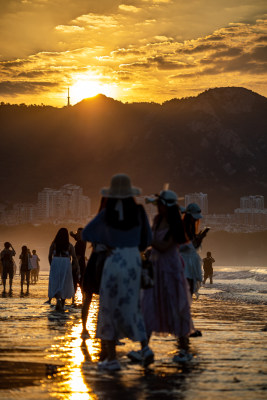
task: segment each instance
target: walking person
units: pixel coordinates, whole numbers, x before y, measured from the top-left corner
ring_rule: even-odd
[[[65,301],[67,299],[71,299],[74,295],[74,288],[72,274],[72,268],[71,259],[76,265],[78,271],[79,269],[79,264],[75,252],[73,245],[69,241],[69,234],[67,228],[60,228],[55,237],[50,247],[48,257],[50,265],[49,284],[48,292],[49,302],[54,297],[57,299],[56,310],[60,311],[64,309]]]
[[[23,296],[24,295],[23,288],[24,283],[26,278],[27,292],[24,294],[29,295],[30,276],[31,272],[31,265],[30,261],[31,253],[29,249],[28,249],[26,245],[25,244],[22,248],[21,253],[19,257],[20,259],[20,265],[21,285],[21,296]]]
[[[72,270],[74,287],[74,291],[76,294],[78,282],[80,286],[82,289],[82,284],[85,270],[86,266],[85,262],[86,242],[82,240],[81,236],[83,228],[79,227],[76,233],[72,232],[71,230],[70,235],[70,236],[74,238],[76,242],[74,246],[76,256],[78,260],[79,266],[79,272],[77,269],[74,262],[72,264]],[[75,293],[72,300],[72,304],[76,303],[75,302]]]
[[[203,259],[203,263],[204,277],[203,284],[205,284],[207,279],[209,278],[210,280],[210,284],[214,283],[213,282],[213,265],[212,265],[215,261],[216,260],[212,257],[211,252],[207,252],[207,256]]]
[[[140,189],[132,187],[130,177],[124,173],[112,176],[110,188],[102,188],[101,194],[107,198],[106,206],[84,229],[82,235],[83,239],[90,242],[103,244],[111,249],[111,253],[107,257],[104,265],[100,287],[99,308],[96,336],[101,339],[102,349],[106,354],[106,359],[98,364],[100,369],[113,371],[121,369],[116,352],[116,341],[126,337],[132,340],[141,342],[142,348],[142,358],[144,365],[148,365],[153,359],[153,353],[147,345],[147,337],[143,317],[141,313],[139,298],[141,274],[141,260],[140,251],[144,250],[149,244],[151,239],[151,232],[146,214],[142,206],[135,203],[134,196],[141,194]]]
[[[104,254],[107,250],[107,246],[99,243],[91,243],[92,247],[90,256],[86,266],[82,282],[82,291],[83,295],[82,312],[81,314],[82,318],[82,328],[81,338],[84,340],[89,339],[90,335],[86,327],[90,305],[92,300],[93,294],[99,294],[100,285],[101,277],[97,273],[96,269],[96,265],[99,260],[100,252],[104,258]],[[108,199],[102,196],[99,207],[98,212],[99,214],[105,207]]]
[[[163,190],[157,197],[157,206],[158,212],[154,219],[152,228],[153,236],[151,245],[152,247],[150,258],[153,264],[154,274],[154,287],[143,290],[141,305],[146,327],[148,338],[153,334],[172,334],[177,337],[179,352],[173,357],[173,361],[178,362],[183,362],[188,361],[193,357],[189,352],[189,335],[193,329],[190,308],[191,300],[187,282],[184,273],[183,263],[179,251],[179,245],[186,241],[185,235],[178,204],[178,198],[175,192],[168,190]],[[138,361],[140,352],[132,352],[128,353],[128,357],[134,361]]]
[[[12,243],[6,242],[4,244],[4,248],[1,252],[0,257],[1,257],[2,269],[2,275],[3,291],[3,295],[7,294],[6,293],[6,284],[7,276],[9,276],[9,293],[11,296],[12,292],[12,285],[14,274],[14,262],[13,257],[14,257],[16,253],[14,249],[11,244]]]
[[[183,221],[185,232],[187,240],[186,243],[180,246],[180,251],[184,261],[185,265],[185,275],[188,281],[190,288],[191,296],[198,291],[199,286],[202,281],[202,268],[201,270],[202,261],[197,251],[197,250],[201,244],[203,237],[198,234],[199,228],[199,222],[202,217],[200,207],[195,203],[190,203],[186,208],[184,212],[184,216]]]

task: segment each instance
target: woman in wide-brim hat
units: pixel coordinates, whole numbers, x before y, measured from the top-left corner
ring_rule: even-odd
[[[117,370],[121,368],[116,356],[116,342],[122,338],[127,337],[134,341],[142,342],[143,352],[143,361],[145,365],[153,361],[153,352],[147,347],[147,337],[144,323],[139,304],[139,297],[141,273],[141,261],[140,252],[148,246],[151,240],[151,230],[144,209],[141,205],[137,205],[133,197],[141,193],[140,189],[132,186],[129,176],[125,174],[117,174],[112,177],[110,187],[101,189],[101,195],[107,198],[106,206],[84,229],[82,235],[84,240],[94,243],[101,243],[112,249],[111,253],[107,258],[104,265],[99,293],[100,297],[96,336],[101,339],[103,349],[106,349],[106,359],[99,364],[99,368],[107,370]]]

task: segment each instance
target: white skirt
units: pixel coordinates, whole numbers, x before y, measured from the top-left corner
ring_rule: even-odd
[[[72,274],[72,267],[71,262],[69,257],[54,257],[52,260],[49,277],[49,282],[48,297],[51,298],[55,297],[65,299],[74,297],[74,290]]]

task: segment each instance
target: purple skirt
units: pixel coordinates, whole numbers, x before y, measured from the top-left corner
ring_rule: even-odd
[[[166,333],[173,334],[178,337],[182,337],[191,333],[194,329],[190,310],[191,298],[187,281],[184,274],[183,263],[176,246],[164,253],[160,253],[153,249],[151,254],[154,270],[154,276],[155,284],[153,288],[144,290],[142,294],[141,302],[141,306],[144,318],[147,334],[158,333]]]

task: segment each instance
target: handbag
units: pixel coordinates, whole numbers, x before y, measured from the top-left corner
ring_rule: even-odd
[[[148,289],[153,287],[154,285],[154,276],[153,265],[149,258],[150,252],[148,251],[141,253],[142,266],[141,275],[141,288],[144,289]]]

